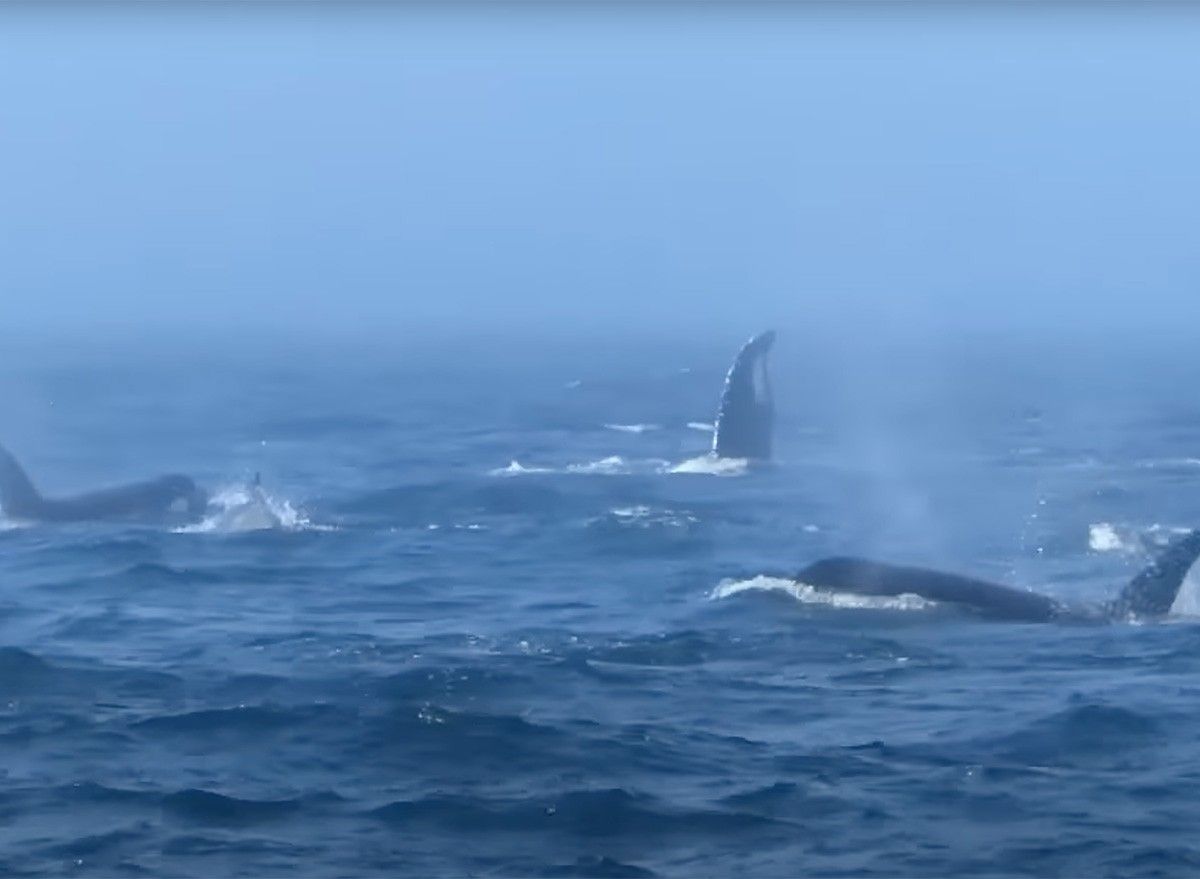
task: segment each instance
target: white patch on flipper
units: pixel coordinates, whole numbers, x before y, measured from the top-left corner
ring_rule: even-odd
[[[694,430],[709,433],[714,433],[716,429],[716,424],[705,422],[688,422],[687,427]]]
[[[1168,612],[1168,616],[1195,617],[1200,617],[1200,560],[1194,562],[1185,575],[1174,600]]]
[[[824,590],[790,579],[760,575],[750,579],[738,581],[727,580],[720,583],[709,596],[713,600],[720,600],[748,591],[776,592],[785,594],[806,605],[823,605],[836,608],[901,610],[908,611],[924,610],[936,606],[936,602],[930,601],[914,594],[903,594],[895,596],[862,595]]]

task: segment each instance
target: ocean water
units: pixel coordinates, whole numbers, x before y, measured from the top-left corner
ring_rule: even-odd
[[[704,459],[722,373],[740,339],[634,350],[461,351],[428,360],[399,352],[280,354],[175,361],[163,354],[3,361],[4,441],[48,495],[181,470],[219,493],[215,511],[188,527],[109,524],[42,526],[0,521],[0,874],[15,876],[477,875],[481,876],[908,875],[1153,876],[1199,870],[1200,632],[1188,594],[1167,622],[1032,626],[981,622],[911,598],[877,600],[813,593],[787,576],[822,554],[856,553],[974,573],[1085,601],[1109,598],[1173,532],[1200,522],[1200,405],[1179,391],[1194,365],[1135,372],[1105,360],[1042,373],[1011,351],[913,366],[835,363],[780,339],[778,462],[762,469]]]

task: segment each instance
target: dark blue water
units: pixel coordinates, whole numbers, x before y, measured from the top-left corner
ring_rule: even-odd
[[[432,360],[375,352],[369,361],[332,353],[188,362],[93,357],[51,366],[6,360],[2,379],[10,405],[3,438],[50,495],[167,471],[187,471],[222,494],[222,509],[186,530],[118,525],[27,526],[0,529],[0,873],[17,876],[410,875],[1186,875],[1198,870],[1200,631],[1183,616],[1165,623],[1073,626],[983,623],[908,602],[820,601],[779,577],[826,553],[853,552],[971,572],[1082,600],[1109,598],[1171,531],[1200,521],[1200,407],[1175,391],[1190,368],[1128,376],[1128,365],[1039,373],[1012,352],[920,366],[880,363],[856,373],[796,350],[780,364],[778,465],[717,475],[688,462],[704,452],[719,383],[737,339],[723,346],[549,353],[519,361],[483,350]],[[267,499],[247,503],[247,482],[260,470]]]

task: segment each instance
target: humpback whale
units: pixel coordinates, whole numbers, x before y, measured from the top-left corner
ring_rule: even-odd
[[[53,499],[43,497],[15,458],[8,450],[0,445],[0,507],[8,517],[22,520],[64,522],[111,519],[144,519],[162,518],[173,513],[197,516],[204,511],[208,501],[207,494],[187,476],[173,474],[146,481],[112,487],[70,497]]]
[[[1200,557],[1200,531],[1191,531],[1168,545],[1155,560],[1128,583],[1114,600],[1095,606],[1071,605],[1038,593],[958,574],[850,557],[834,557],[815,561],[795,576],[796,580],[813,588],[866,595],[891,596],[912,594],[934,602],[958,607],[988,619],[1025,622],[1086,621],[1165,616],[1170,610],[1182,586]]]
[[[771,456],[774,407],[766,364],[766,357],[775,339],[774,331],[768,330],[748,340],[738,353],[727,374],[721,396],[712,451],[717,457],[769,460]]]

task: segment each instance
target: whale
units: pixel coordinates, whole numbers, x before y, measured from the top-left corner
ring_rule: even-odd
[[[753,337],[741,347],[727,373],[720,400],[713,439],[712,454],[720,458],[732,458],[766,461],[772,457],[774,418],[774,405],[766,358],[775,340],[775,331],[768,330]]]
[[[42,495],[12,453],[0,445],[0,508],[8,518],[21,521],[44,522],[74,522],[117,519],[155,520],[199,517],[208,505],[208,495],[189,476],[170,474],[147,480],[60,498],[47,498]]]
[[[1200,555],[1200,530],[1192,530],[1169,543],[1152,562],[1120,590],[1115,599],[1095,605],[1071,604],[1030,590],[960,574],[854,557],[830,557],[813,562],[796,575],[794,580],[817,590],[875,596],[914,595],[940,605],[948,605],[985,619],[1016,622],[1095,621],[1165,617],[1169,613],[1184,583],[1200,573],[1195,567]]]

